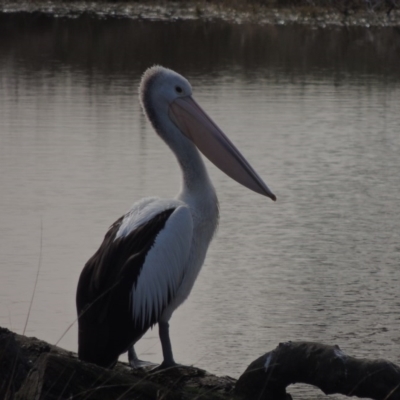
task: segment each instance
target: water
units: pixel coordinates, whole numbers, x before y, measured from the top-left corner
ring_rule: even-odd
[[[277,195],[277,203],[246,190],[208,163],[208,169],[218,192],[221,208],[220,228],[189,300],[175,313],[171,321],[172,339],[176,359],[183,364],[193,364],[221,375],[239,376],[250,362],[284,340],[309,340],[338,345],[349,355],[400,362],[400,201],[400,160],[399,109],[400,93],[399,44],[396,30],[319,30],[295,27],[262,27],[211,22],[180,21],[173,23],[111,19],[98,20],[86,15],[75,19],[54,19],[37,15],[0,16],[0,226],[0,325],[23,333],[39,262],[40,273],[26,333],[56,344],[75,318],[75,292],[80,270],[99,245],[107,228],[139,198],[150,195],[175,196],[181,182],[178,167],[169,150],[155,135],[139,109],[137,87],[143,70],[156,62],[174,68],[191,79],[196,98],[244,154]],[[161,362],[161,351],[156,330],[149,332],[136,346],[142,359]],[[76,323],[59,342],[60,347],[77,350]],[[321,391],[300,387],[297,398],[317,398]]]

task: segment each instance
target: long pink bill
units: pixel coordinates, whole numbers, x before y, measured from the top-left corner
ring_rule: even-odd
[[[275,201],[276,197],[251,166],[240,152],[228,138],[194,100],[191,96],[177,98],[170,106],[169,113],[171,119],[178,127],[197,147],[211,162],[230,177],[244,186]]]

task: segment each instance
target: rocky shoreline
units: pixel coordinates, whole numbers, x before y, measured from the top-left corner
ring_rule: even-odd
[[[209,21],[222,20],[237,24],[251,23],[265,25],[287,25],[294,24],[314,26],[319,28],[356,26],[365,27],[400,27],[400,9],[392,9],[389,14],[387,10],[374,11],[366,8],[355,10],[344,10],[337,8],[323,8],[316,6],[305,6],[281,8],[273,8],[261,5],[233,6],[225,2],[214,4],[204,1],[172,2],[155,1],[151,2],[109,2],[37,0],[30,1],[0,0],[0,12],[7,13],[40,13],[57,17],[76,17],[82,14],[92,14],[100,18],[110,18],[108,17],[165,21],[188,20],[200,20]]]

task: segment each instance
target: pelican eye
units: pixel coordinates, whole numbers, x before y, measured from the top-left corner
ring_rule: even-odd
[[[176,86],[175,89],[177,93],[182,93],[183,91],[181,87],[180,86]]]

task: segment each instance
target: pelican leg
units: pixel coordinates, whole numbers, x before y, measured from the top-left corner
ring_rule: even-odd
[[[155,364],[150,362],[144,361],[139,359],[134,349],[134,346],[131,346],[128,350],[128,358],[130,366],[134,369],[137,369],[152,366],[157,365]]]
[[[164,321],[160,321],[159,324],[159,335],[162,347],[163,357],[164,359],[160,367],[162,368],[166,368],[170,367],[175,366],[177,365],[173,357],[172,348],[170,339],[169,334],[169,323]]]

